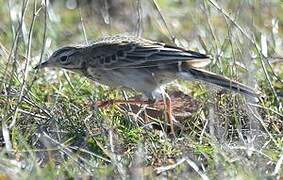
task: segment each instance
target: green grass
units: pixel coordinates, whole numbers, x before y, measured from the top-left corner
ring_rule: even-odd
[[[48,6],[48,14],[45,14],[46,7],[39,1],[8,1],[0,0],[0,14],[1,18],[0,25],[0,117],[1,121],[0,140],[0,179],[5,178],[46,179],[84,177],[92,176],[96,178],[117,178],[126,179],[135,177],[156,178],[180,178],[199,179],[207,177],[211,179],[279,179],[283,177],[282,165],[283,151],[283,112],[282,108],[283,96],[282,26],[283,8],[281,1],[264,2],[258,1],[217,1],[218,6],[209,0],[199,1],[182,0],[178,1],[160,0],[156,1],[167,25],[162,21],[157,10],[151,1],[141,1],[140,7],[142,32],[144,37],[173,44],[171,34],[176,37],[176,44],[185,48],[207,53],[211,55],[213,60],[207,69],[240,81],[259,90],[262,96],[257,104],[249,104],[242,96],[224,92],[196,82],[192,83],[177,81],[167,86],[168,93],[181,90],[187,95],[183,101],[193,106],[180,107],[182,112],[190,109],[191,114],[179,121],[184,127],[178,130],[178,136],[175,140],[169,137],[163,115],[147,120],[129,110],[115,106],[104,109],[94,108],[93,104],[98,100],[123,99],[123,93],[120,89],[114,90],[95,83],[79,75],[57,69],[49,69],[37,71],[32,68],[57,48],[65,45],[85,43],[85,36],[89,42],[101,36],[127,32],[134,33],[138,26],[138,1],[122,0],[108,1],[109,12],[105,8],[105,4],[99,4],[94,1],[92,5],[87,5],[85,1],[80,2],[81,8],[68,9],[63,1],[53,3]],[[141,94],[131,91],[126,91],[129,98]],[[21,11],[26,2],[27,8],[22,19]],[[104,21],[110,17],[109,25]],[[33,16],[34,6],[37,14]],[[262,57],[267,53],[267,58]]]

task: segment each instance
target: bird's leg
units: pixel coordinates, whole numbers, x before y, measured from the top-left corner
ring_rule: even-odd
[[[153,103],[150,101],[137,99],[134,99],[130,100],[114,100],[100,101],[96,103],[96,107],[101,108],[105,108],[112,105],[117,104],[127,104],[125,103],[132,104],[149,104]]]
[[[132,104],[141,104],[150,105],[156,103],[156,101],[154,100],[150,100],[132,99],[130,100],[116,100],[98,101],[100,102],[96,103],[96,107],[101,108],[105,108],[112,105],[117,104],[127,104],[125,103]],[[172,103],[170,98],[168,94],[166,93],[164,93],[165,104],[165,108],[168,122],[170,125],[171,132],[170,132],[175,138],[174,123],[174,118],[172,110]]]
[[[169,119],[167,119],[170,125],[171,130],[171,134],[175,137],[176,137],[174,129],[174,124],[173,120],[174,118],[172,108],[172,103],[170,97],[167,93],[164,93],[165,97],[164,96],[165,100],[165,106],[167,117]]]

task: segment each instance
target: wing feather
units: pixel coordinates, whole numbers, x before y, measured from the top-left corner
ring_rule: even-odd
[[[112,38],[110,42],[105,41],[97,42],[87,48],[91,55],[88,59],[95,62],[92,62],[90,64],[95,65],[96,68],[110,69],[125,68],[135,68],[152,67],[161,65],[166,64],[172,64],[180,62],[186,62],[190,65],[197,67],[199,67],[210,62],[209,57],[203,54],[197,52],[185,50],[185,49],[177,47],[142,39],[140,37],[137,41],[136,37],[132,39],[128,37],[124,39],[120,37],[119,42],[115,41]]]

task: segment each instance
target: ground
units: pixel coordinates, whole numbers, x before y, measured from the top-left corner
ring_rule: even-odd
[[[281,179],[283,175],[283,112],[282,108],[283,84],[282,46],[283,26],[283,5],[281,1],[223,1],[203,0],[199,1],[171,0],[134,1],[120,0],[94,1],[90,0],[40,1],[17,0],[9,1],[0,0],[0,29],[0,116],[1,121],[0,140],[0,179],[39,178],[73,178],[77,177],[112,178],[117,177],[121,179],[140,178],[228,179]],[[165,88],[170,95],[173,103],[174,116],[178,122],[175,126],[177,137],[173,138],[169,135],[162,101],[150,107],[123,104],[100,108],[93,106],[98,100],[123,99],[142,96],[136,91],[118,89],[110,89],[79,75],[58,69],[46,69],[38,71],[32,68],[44,60],[55,50],[63,45],[86,44],[100,37],[126,32],[211,55],[212,62],[206,69],[224,75],[254,88],[260,92],[259,102],[252,102],[240,95],[197,82],[175,81]]]

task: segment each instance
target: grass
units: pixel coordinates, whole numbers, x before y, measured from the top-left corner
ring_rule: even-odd
[[[0,116],[1,121],[0,142],[0,178],[16,179],[20,178],[31,179],[75,178],[91,176],[95,178],[150,178],[229,179],[279,179],[283,177],[283,125],[282,94],[283,90],[282,41],[283,6],[281,1],[216,1],[211,0],[195,1],[133,1],[121,0],[104,3],[80,1],[80,8],[72,1],[56,1],[45,6],[44,2],[34,0],[12,1],[0,0],[0,13],[1,17],[0,26]],[[98,109],[91,106],[95,101],[109,99],[122,99],[126,94],[120,90],[113,90],[93,82],[79,75],[58,69],[37,71],[32,68],[59,47],[69,44],[76,44],[90,42],[98,37],[125,32],[136,34],[142,33],[144,37],[177,45],[190,49],[211,54],[213,60],[207,69],[240,81],[259,90],[262,96],[257,104],[249,103],[240,95],[228,93],[196,82],[192,83],[177,81],[167,86],[168,93],[178,92],[175,103],[180,105],[178,111],[190,113],[176,117],[184,127],[178,130],[178,137],[174,139],[168,137],[163,113],[159,111],[151,111],[153,118],[145,119],[143,113],[137,114],[141,107],[133,107],[132,111],[125,107],[112,106],[106,109]],[[127,91],[126,96],[131,97],[136,96],[137,92]]]

